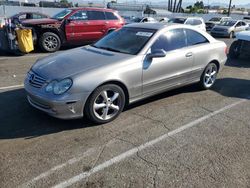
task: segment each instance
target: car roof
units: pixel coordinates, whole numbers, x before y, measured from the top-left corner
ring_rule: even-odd
[[[79,7],[81,8],[78,7],[76,8],[68,8],[68,9],[76,11],[79,10],[91,10],[102,11],[113,12],[117,12],[115,10],[111,9],[103,8],[89,7]]]

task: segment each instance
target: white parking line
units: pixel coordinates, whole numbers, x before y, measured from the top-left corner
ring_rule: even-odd
[[[80,157],[76,157],[69,160],[65,163],[58,165],[45,172],[34,178],[30,181],[25,183],[26,184],[21,185],[20,188],[22,188],[34,186],[34,183],[37,181],[50,175],[56,171],[61,169],[67,166],[68,165],[70,165],[80,161],[94,152],[96,150],[93,148],[91,148],[89,149],[83,153],[82,153]]]
[[[16,59],[20,59],[24,58],[22,59],[27,58],[38,58],[47,56],[50,54],[36,54],[34,55],[28,55],[24,56],[10,57],[12,56],[8,57],[1,57],[0,60],[5,60]]]
[[[6,90],[10,89],[21,88],[25,86],[22,84],[19,85],[16,85],[3,87],[0,87],[0,90]]]
[[[129,150],[117,156],[110,159],[111,160],[106,161],[99,165],[93,168],[88,171],[83,172],[80,174],[69,179],[54,186],[53,188],[64,188],[73,185],[73,184],[82,180],[88,177],[97,172],[101,171],[106,168],[114,164],[118,163],[127,158],[135,154],[139,151],[141,151],[160,142],[161,141],[171,136],[173,136],[183,131],[195,126],[204,121],[212,117],[237,105],[246,101],[246,99],[242,99],[242,100],[236,102],[211,113],[200,118],[180,127],[161,136],[155,139],[145,143],[139,146]]]

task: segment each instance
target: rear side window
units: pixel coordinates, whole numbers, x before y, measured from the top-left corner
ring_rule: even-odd
[[[118,17],[112,12],[105,12],[106,18],[108,20],[118,20]]]
[[[104,12],[98,11],[88,11],[88,16],[89,20],[105,20],[105,16]]]
[[[158,49],[162,49],[166,51],[170,51],[179,49],[183,48],[187,46],[187,42],[184,30],[182,29],[173,29],[175,30],[171,30],[160,36],[151,47],[151,51],[157,50]]]
[[[209,41],[201,34],[195,31],[189,29],[185,29],[186,33],[188,46],[191,46],[201,44],[208,43]]]

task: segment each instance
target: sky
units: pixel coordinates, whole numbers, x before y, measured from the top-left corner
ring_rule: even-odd
[[[230,0],[204,0],[203,2],[206,4],[208,4],[208,2],[211,3],[227,3],[228,5],[229,1]],[[248,0],[232,0],[232,4],[245,4],[250,3],[250,1]],[[194,2],[197,0],[183,0],[183,2]]]

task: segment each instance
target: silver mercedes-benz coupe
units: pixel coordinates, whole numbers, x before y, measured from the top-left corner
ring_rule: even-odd
[[[39,60],[35,63],[27,74],[25,81],[25,87],[29,103],[36,108],[41,110],[52,116],[63,119],[78,118],[85,116],[89,119],[96,123],[106,123],[115,119],[122,111],[124,106],[145,98],[171,89],[198,82],[203,89],[211,88],[215,82],[217,74],[227,60],[226,52],[227,48],[225,43],[215,39],[205,32],[186,25],[170,24],[165,25],[160,23],[151,24],[145,23],[141,24],[131,24],[111,33],[92,45],[77,48],[63,52],[59,52]]]

